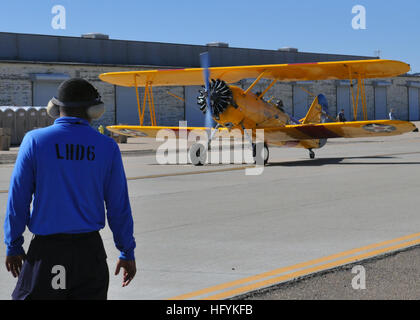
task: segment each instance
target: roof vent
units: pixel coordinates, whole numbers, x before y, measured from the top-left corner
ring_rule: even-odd
[[[100,33],[88,33],[86,34],[82,34],[81,38],[94,39],[107,40],[109,39],[109,35],[104,34]]]
[[[222,47],[226,48],[229,47],[229,44],[224,42],[210,42],[212,43],[207,43],[206,46],[215,47]]]
[[[287,52],[292,52],[297,53],[298,51],[298,49],[297,48],[287,47],[282,47],[284,48],[279,48],[278,51]]]

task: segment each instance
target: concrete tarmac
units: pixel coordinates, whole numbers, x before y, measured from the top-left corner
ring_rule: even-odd
[[[129,287],[121,288],[121,275],[117,277],[113,275],[118,253],[114,246],[111,233],[108,227],[101,231],[107,252],[110,269],[109,299],[157,299],[180,298],[189,299],[216,298],[221,299],[228,298],[290,279],[285,274],[298,270],[299,274],[319,270],[361,258],[360,253],[375,255],[378,249],[391,251],[414,245],[420,238],[420,216],[417,211],[420,206],[420,136],[417,132],[401,136],[385,138],[341,139],[330,140],[324,148],[316,151],[317,159],[310,161],[307,150],[270,148],[270,162],[261,175],[249,176],[245,174],[244,165],[214,165],[199,167],[188,165],[158,165],[154,155],[124,157],[135,227],[138,274]],[[0,299],[9,299],[16,281],[0,266]],[[13,165],[0,165],[0,190],[6,191]],[[0,220],[4,221],[7,193],[0,191]],[[0,260],[5,261],[5,245],[0,243]],[[31,238],[28,230],[25,234],[25,249]],[[4,238],[1,227],[0,237]]]

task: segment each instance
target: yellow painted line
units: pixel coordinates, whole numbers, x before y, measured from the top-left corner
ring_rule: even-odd
[[[333,260],[354,254],[364,251],[369,250],[414,238],[420,237],[420,232],[415,234],[409,235],[394,239],[374,244],[369,245],[359,248],[353,249],[339,253],[316,259],[286,267],[284,267],[256,275],[233,281],[210,287],[189,293],[169,298],[169,300],[181,300],[193,298],[207,294],[241,285],[258,280],[278,275],[284,273],[307,267],[310,267],[316,264]]]
[[[228,291],[218,294],[207,297],[201,300],[217,300],[237,295],[258,289],[267,286],[276,284],[280,282],[293,279],[301,276],[310,274],[315,272],[333,268],[367,258],[386,253],[394,251],[399,249],[416,245],[420,243],[420,239],[411,241],[385,248],[344,259],[311,268],[281,276],[256,283]]]

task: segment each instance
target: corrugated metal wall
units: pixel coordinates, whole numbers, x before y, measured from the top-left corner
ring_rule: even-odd
[[[264,64],[293,63],[365,59],[370,59],[374,57],[296,52],[286,52],[282,51],[239,48],[231,48],[151,42],[116,40],[107,40],[41,35],[5,33],[0,33],[0,60],[55,62],[64,62],[98,64],[168,66],[179,67],[199,67],[199,53],[209,51],[211,55],[211,66],[220,66],[251,65]]]

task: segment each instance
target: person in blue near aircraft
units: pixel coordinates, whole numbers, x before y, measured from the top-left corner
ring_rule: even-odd
[[[128,194],[127,183],[119,148],[115,141],[91,128],[90,121],[101,117],[105,109],[97,90],[88,82],[82,79],[74,78],[64,82],[59,86],[57,97],[52,98],[47,108],[48,114],[56,119],[52,126],[31,131],[26,134],[21,145],[11,179],[4,227],[5,241],[7,248],[5,265],[8,271],[18,279],[12,298],[17,300],[30,299],[106,299],[109,281],[109,273],[104,246],[99,232],[105,225],[106,218],[112,231],[115,244],[120,253],[116,268],[115,275],[124,269],[123,286],[127,286],[136,274],[136,266],[134,254],[135,242],[133,234],[133,219]],[[22,235],[26,227],[34,234],[27,255],[23,248],[24,239]]]
[[[390,109],[389,116],[389,120],[397,120],[397,117],[395,113],[395,111],[392,107],[392,109]]]
[[[281,99],[277,102],[276,106],[281,112],[285,112],[284,108],[284,104],[282,100]]]
[[[344,109],[341,109],[338,115],[337,116],[337,121],[340,122],[345,122],[347,121],[345,117],[345,113]]]

